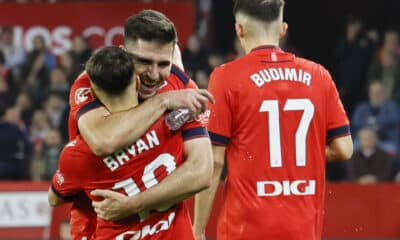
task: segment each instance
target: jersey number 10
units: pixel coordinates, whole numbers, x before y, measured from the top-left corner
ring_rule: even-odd
[[[314,106],[310,99],[287,99],[284,106],[283,111],[303,111],[301,119],[296,132],[295,139],[296,166],[306,166],[306,139],[309,127],[312,119],[314,115]],[[269,128],[270,159],[270,167],[282,167],[282,154],[280,136],[280,121],[279,104],[278,100],[264,100],[261,105],[260,112],[268,112],[269,116],[268,120]]]

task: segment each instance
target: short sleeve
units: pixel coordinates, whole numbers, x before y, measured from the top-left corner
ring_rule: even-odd
[[[70,140],[74,139],[78,133],[77,122],[80,116],[92,109],[102,106],[101,101],[97,100],[92,92],[89,79],[88,78],[87,73],[84,72],[77,78],[72,86],[70,91],[69,102],[70,106],[69,119],[69,132]]]
[[[74,196],[78,193],[83,190],[83,185],[84,179],[81,177],[85,176],[81,174],[82,167],[78,165],[80,159],[86,159],[84,158],[80,158],[79,153],[74,152],[72,148],[76,147],[72,145],[77,143],[73,141],[66,145],[60,155],[58,169],[53,176],[51,186],[54,193],[59,197],[65,201],[71,201]]]
[[[190,140],[195,138],[208,137],[209,137],[208,131],[206,127],[207,126],[208,118],[209,111],[207,110],[205,113],[201,114],[194,120],[189,122],[183,126],[182,132],[183,140],[185,141]],[[187,83],[185,86],[186,89],[198,89],[198,87],[195,82],[191,79],[188,79]]]
[[[216,101],[216,104],[209,103],[208,107],[210,111],[209,116],[208,130],[213,144],[218,145],[228,145],[231,135],[231,123],[232,119],[231,114],[231,109],[229,103],[229,85],[224,84],[226,76],[223,76],[223,70],[221,66],[213,71],[210,77],[208,89],[214,97]]]
[[[328,80],[329,84],[327,104],[327,142],[331,141],[335,138],[343,136],[350,135],[350,130],[349,121],[347,116],[343,105],[341,101],[336,87],[329,73],[325,69],[325,76]]]

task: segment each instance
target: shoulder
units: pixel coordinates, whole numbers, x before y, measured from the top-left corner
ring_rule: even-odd
[[[181,69],[177,66],[173,64],[171,68],[171,72],[169,76],[168,75],[168,80],[171,81],[177,81],[185,86],[186,85],[190,82],[190,77]]]
[[[60,158],[60,163],[66,163],[67,160],[68,164],[78,165],[82,162],[86,162],[80,160],[85,159],[91,159],[95,157],[95,156],[92,152],[89,147],[83,140],[79,135],[75,139],[67,143],[64,147],[61,153]]]
[[[84,102],[87,101],[92,98],[91,90],[90,81],[88,74],[86,72],[82,72],[76,79],[71,87],[70,94],[70,104],[73,105],[79,105]]]

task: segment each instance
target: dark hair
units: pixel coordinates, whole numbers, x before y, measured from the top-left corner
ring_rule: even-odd
[[[85,68],[89,76],[92,83],[108,94],[115,95],[121,94],[127,87],[131,83],[132,77],[134,73],[134,66],[132,60],[132,56],[121,48],[114,46],[109,46],[100,49],[92,55],[86,64]]]
[[[277,20],[280,15],[281,9],[285,4],[284,0],[234,0],[233,12],[235,16],[239,12],[252,17],[258,20],[269,23]]]
[[[175,26],[172,21],[160,12],[152,10],[144,10],[130,17],[126,20],[124,29],[125,33],[125,42],[130,41],[136,41],[140,39],[147,41],[155,41],[162,44],[165,44],[173,42],[177,42],[177,34]]]

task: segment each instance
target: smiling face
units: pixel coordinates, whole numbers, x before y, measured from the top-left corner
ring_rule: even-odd
[[[126,50],[133,55],[136,73],[140,79],[140,83],[138,91],[140,98],[146,99],[156,94],[159,89],[164,83],[170,73],[172,61],[172,57],[174,48],[174,42],[164,44],[154,41],[146,41],[139,38],[136,42],[129,41],[125,46]]]

